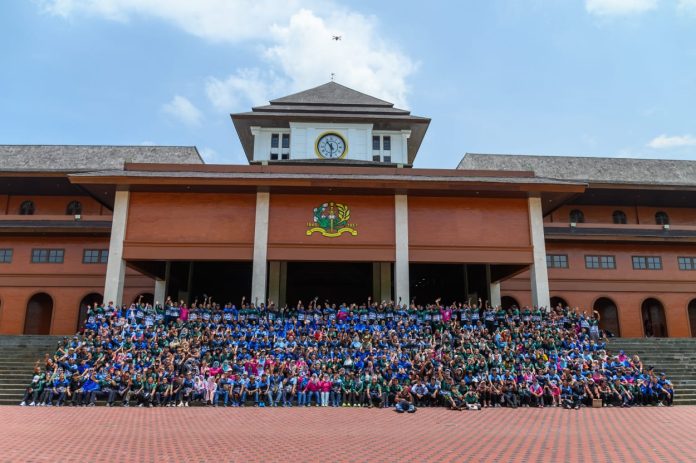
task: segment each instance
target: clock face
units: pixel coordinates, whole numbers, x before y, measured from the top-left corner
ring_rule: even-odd
[[[316,151],[319,156],[326,159],[339,159],[346,155],[347,149],[346,142],[339,134],[333,133],[327,133],[319,137],[316,144]]]

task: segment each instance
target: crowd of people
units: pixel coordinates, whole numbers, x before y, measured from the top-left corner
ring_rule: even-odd
[[[240,304],[219,304],[208,298],[189,305],[169,299],[151,304],[141,302],[120,306],[111,303],[90,305],[82,331],[61,341],[56,350],[37,363],[21,405],[40,406],[93,406],[101,399],[107,406],[186,407],[192,404],[239,407],[392,407],[398,412],[414,412],[419,407],[446,407],[456,410],[496,407],[563,407],[570,410],[588,406],[671,406],[675,394],[671,382],[635,356],[607,352],[605,336],[598,324],[599,314],[559,306],[549,310],[533,307],[492,307],[483,300],[444,304],[439,299],[425,306],[396,304],[392,301],[367,301],[360,304],[333,304],[314,300],[280,308],[273,303],[255,305],[243,299]]]

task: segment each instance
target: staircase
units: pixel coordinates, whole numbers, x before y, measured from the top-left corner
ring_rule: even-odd
[[[14,336],[0,335],[0,405],[17,405],[21,402],[25,389],[32,381],[35,362],[43,359],[46,353],[53,353],[61,336],[45,336],[23,335]]]
[[[622,350],[629,356],[639,355],[645,366],[652,365],[657,373],[665,372],[675,386],[675,405],[696,405],[696,338],[616,338],[609,341],[608,348],[612,355]],[[33,368],[36,361],[43,359],[46,353],[53,353],[61,336],[43,336],[21,335],[16,336],[0,335],[0,405],[17,405],[22,399],[26,386],[30,384],[33,376]]]
[[[657,374],[664,372],[674,385],[675,393],[675,404],[682,405],[696,405],[696,338],[616,338],[609,341],[608,348],[610,354],[614,355],[622,349],[627,356],[639,355],[645,367],[650,365],[654,367]]]

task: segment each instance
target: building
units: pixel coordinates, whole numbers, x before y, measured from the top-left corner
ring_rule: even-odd
[[[276,100],[231,118],[250,164],[246,165],[207,165],[192,147],[0,146],[0,198],[6,205],[0,223],[0,333],[72,333],[78,325],[84,305],[98,299],[128,303],[138,298],[162,302],[167,295],[189,302],[209,295],[221,301],[290,304],[306,297],[351,302],[368,298],[425,304],[441,296],[444,301],[489,300],[494,304],[547,306],[561,302],[601,312],[603,326],[625,337],[642,336],[646,330],[660,336],[696,336],[696,232],[696,162],[601,159],[466,154],[457,169],[417,169],[412,167],[430,120],[333,82]]]

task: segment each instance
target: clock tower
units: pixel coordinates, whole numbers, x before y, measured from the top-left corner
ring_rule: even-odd
[[[411,115],[409,111],[395,108],[393,104],[343,86],[332,81],[317,87],[270,101],[269,105],[255,107],[249,112],[230,115],[250,164],[278,164],[309,163],[313,164],[395,166],[408,167],[412,166],[431,119]]]

